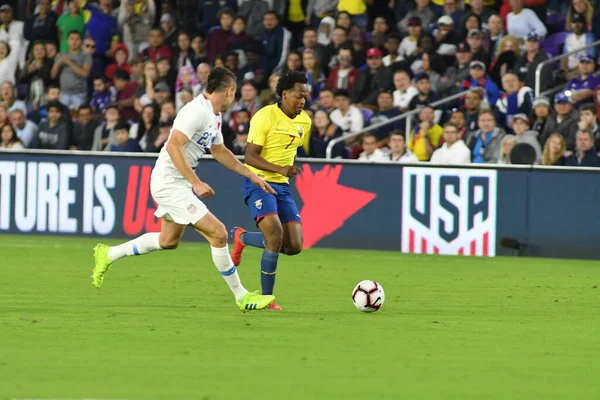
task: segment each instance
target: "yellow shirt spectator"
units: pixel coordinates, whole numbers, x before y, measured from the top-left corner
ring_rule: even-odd
[[[411,132],[410,136],[407,141],[407,148],[412,151],[420,161],[429,161],[430,155],[427,151],[425,140],[429,140],[434,149],[438,147],[443,133],[443,129],[439,124],[434,124],[427,132],[427,138],[422,134],[420,125],[417,125]]]
[[[367,9],[366,0],[339,0],[337,9],[341,12],[341,11],[345,11],[352,15],[360,15],[366,13]]]

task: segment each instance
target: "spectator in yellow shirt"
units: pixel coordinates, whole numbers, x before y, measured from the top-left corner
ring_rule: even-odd
[[[420,161],[428,161],[430,158],[433,152],[439,145],[441,137],[443,133],[443,128],[439,125],[434,123],[434,111],[432,107],[428,106],[424,106],[419,112],[419,124],[414,127],[411,132],[407,142],[408,149],[412,151]]]
[[[337,8],[338,12],[344,11],[350,14],[352,23],[360,27],[361,29],[366,30],[368,24],[367,5],[367,0],[339,0]]]

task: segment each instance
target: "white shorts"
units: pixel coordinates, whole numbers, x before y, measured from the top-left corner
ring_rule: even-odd
[[[195,224],[209,212],[206,206],[193,192],[191,186],[181,183],[181,184],[171,181],[168,183],[164,183],[163,179],[153,174],[150,187],[152,196],[158,205],[157,209],[154,214],[158,218],[163,218],[168,221],[183,225]]]

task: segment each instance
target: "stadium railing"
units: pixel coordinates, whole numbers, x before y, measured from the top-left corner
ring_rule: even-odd
[[[332,151],[334,146],[338,143],[358,136],[371,131],[401,120],[407,119],[407,136],[410,131],[410,117],[419,113],[421,107],[414,110],[409,111],[380,123],[367,126],[360,130],[343,136],[330,141],[326,149],[326,159],[332,159]],[[470,89],[444,98],[428,105],[435,108],[460,98],[464,96],[474,89]]]
[[[535,89],[534,87],[535,97],[540,96],[541,82],[541,72],[544,66],[548,65],[560,60],[569,56],[590,48],[595,47],[600,45],[600,39],[590,44],[576,49],[567,53],[562,54],[549,59],[542,62],[536,67],[535,76]]]

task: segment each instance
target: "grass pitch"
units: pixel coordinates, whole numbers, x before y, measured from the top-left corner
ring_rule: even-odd
[[[0,235],[0,399],[159,399],[172,400],[261,399],[417,399],[600,399],[600,267],[597,262],[534,259],[409,256],[397,253],[313,249],[294,257],[281,257],[276,293],[284,311],[240,314],[226,285],[212,264],[207,244],[184,244],[178,250],[122,260],[113,266],[101,291],[91,286],[92,248],[96,240]],[[362,314],[353,307],[350,298],[352,287],[362,279],[376,279],[386,290],[386,305],[376,314]],[[247,249],[240,272],[246,288],[259,289],[259,251]]]

